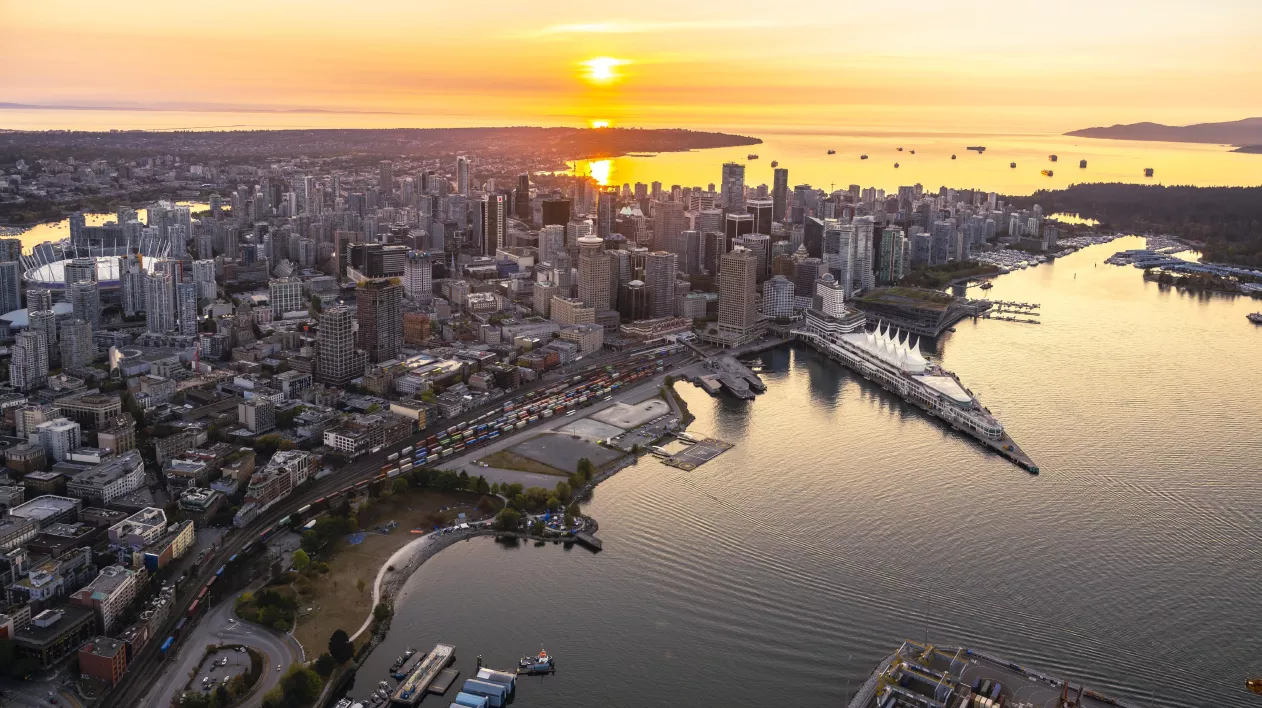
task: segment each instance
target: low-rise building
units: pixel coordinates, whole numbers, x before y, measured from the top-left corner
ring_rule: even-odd
[[[234,525],[245,526],[259,513],[290,494],[294,489],[306,481],[312,472],[313,459],[310,453],[300,451],[278,451],[263,469],[256,472],[251,478],[243,505],[234,520]]]
[[[28,442],[15,445],[4,450],[5,465],[14,470],[26,474],[40,470],[45,466],[47,459],[42,446]]]
[[[107,504],[117,498],[138,490],[144,484],[144,463],[139,451],[132,450],[115,457],[111,458],[83,473],[77,475],[67,484],[67,494],[100,504]]]
[[[238,404],[238,421],[252,433],[261,434],[269,432],[276,428],[275,405],[269,400],[264,400],[260,398],[256,398],[247,401],[243,401]]]
[[[600,350],[603,346],[604,336],[604,328],[599,325],[591,324],[575,325],[563,328],[560,333],[560,339],[578,344],[581,354],[586,354]]]
[[[118,393],[101,393],[97,388],[85,392],[58,399],[56,403],[63,415],[79,423],[86,429],[98,429],[105,426],[110,420],[122,414],[122,402]]]
[[[9,510],[9,516],[13,518],[27,519],[34,522],[42,529],[57,523],[68,523],[76,521],[78,512],[84,504],[81,499],[50,495],[44,495],[33,499]]]
[[[67,604],[54,610],[46,610],[31,618],[29,623],[15,630],[13,637],[15,652],[19,658],[32,658],[41,669],[49,668],[74,651],[86,640],[95,634],[95,616],[91,610]]]
[[[193,487],[185,490],[180,496],[178,503],[181,510],[192,520],[200,526],[205,526],[213,518],[225,501],[225,495],[220,491],[210,488],[201,488]]]
[[[44,449],[46,457],[57,462],[67,459],[71,452],[79,447],[81,442],[81,427],[79,423],[66,418],[57,418],[35,425],[35,438]]]
[[[15,517],[0,517],[0,551],[8,551],[22,546],[34,539],[39,532],[39,524],[31,519]]]
[[[126,671],[128,663],[128,645],[123,641],[102,636],[98,636],[85,644],[78,650],[78,661],[80,673],[96,679],[109,686],[115,685]]]
[[[132,553],[131,562],[133,568],[143,568],[150,573],[157,572],[185,555],[195,542],[195,528],[193,520],[184,520],[169,527],[163,536],[153,543]]]
[[[111,545],[136,549],[143,548],[161,538],[167,527],[167,518],[162,508],[150,507],[139,511],[129,516],[124,520],[115,524],[109,528],[108,535]]]
[[[136,449],[136,429],[134,419],[129,415],[122,415],[114,418],[97,430],[97,447],[110,450],[115,454],[119,454]]]
[[[33,603],[41,610],[89,581],[97,572],[96,566],[92,564],[92,553],[90,548],[77,548],[58,557],[48,559],[26,570],[26,575],[14,581],[9,588],[9,598],[21,602]]]
[[[25,496],[25,488],[21,486],[0,486],[0,512],[23,503]]]

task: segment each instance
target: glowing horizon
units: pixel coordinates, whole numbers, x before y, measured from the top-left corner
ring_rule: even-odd
[[[1192,8],[1176,0],[1153,0],[1139,13],[1128,0],[1067,0],[1052,8],[1035,0],[1010,1],[998,12],[984,0],[961,0],[948,6],[923,0],[901,0],[881,6],[799,2],[764,20],[766,7],[748,0],[727,2],[722,16],[657,0],[638,6],[635,17],[613,17],[550,0],[524,6],[496,0],[478,11],[447,5],[421,7],[403,0],[376,0],[369,11],[351,12],[329,0],[309,0],[295,13],[288,2],[261,4],[222,0],[213,9],[141,0],[102,4],[76,0],[50,0],[7,6],[0,36],[8,50],[0,83],[5,103],[144,111],[338,113],[345,127],[473,124],[608,125],[654,127],[791,126],[804,129],[1056,130],[1147,120],[1180,124],[1262,116],[1262,50],[1252,36],[1262,24],[1262,3],[1246,0],[1208,0]],[[28,115],[24,124],[39,124],[39,115]]]

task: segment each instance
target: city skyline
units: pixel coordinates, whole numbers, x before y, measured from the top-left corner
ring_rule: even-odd
[[[108,108],[125,124],[127,111],[175,110],[198,113],[302,112],[302,124],[328,125],[331,117],[342,127],[523,124],[558,125],[824,127],[837,125],[946,130],[962,128],[1063,131],[1094,125],[1141,120],[1177,123],[1234,119],[1258,113],[1262,56],[1250,36],[1262,22],[1262,7],[1242,0],[1214,0],[1189,9],[1168,1],[1139,14],[1119,0],[1069,2],[1049,11],[1031,2],[1009,3],[1001,12],[972,1],[947,8],[911,0],[880,8],[801,3],[765,20],[762,7],[744,1],[727,5],[719,16],[651,1],[634,13],[560,12],[561,7],[504,5],[486,12],[501,22],[471,33],[476,17],[459,8],[376,3],[372,12],[350,13],[328,2],[303,3],[301,13],[285,4],[259,7],[228,0],[215,12],[139,1],[105,7],[65,0],[9,7],[1,33],[12,58],[2,81],[7,106]],[[0,122],[38,122],[39,116],[0,111]]]

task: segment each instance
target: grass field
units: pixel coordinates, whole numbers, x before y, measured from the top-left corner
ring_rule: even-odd
[[[373,529],[392,520],[399,523],[391,534],[367,533],[362,543],[353,546],[343,539],[331,550],[326,549],[320,558],[329,564],[328,574],[309,573],[293,582],[300,602],[294,635],[303,646],[310,659],[326,651],[329,638],[337,628],[354,634],[372,610],[372,587],[379,569],[395,551],[417,537],[409,532],[414,528],[431,528],[435,525],[450,523],[458,513],[466,513],[470,520],[492,517],[499,509],[498,499],[461,492],[450,493],[413,489],[406,494],[374,499],[367,508],[361,508],[358,515],[360,529]],[[365,643],[369,636],[366,632],[360,639]]]
[[[568,477],[569,473],[510,451],[506,450],[501,450],[477,460],[491,467],[501,469]]]

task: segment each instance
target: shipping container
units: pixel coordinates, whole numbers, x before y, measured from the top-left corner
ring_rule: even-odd
[[[389,455],[388,454],[387,460],[388,462],[392,462],[398,459],[400,455],[398,454],[400,453],[393,453]]]
[[[167,653],[173,644],[174,638],[173,636],[169,636],[163,643],[160,648],[160,650],[163,654]]]
[[[401,449],[399,455],[405,456],[413,452],[414,447],[410,445]]]
[[[175,628],[176,636],[183,630],[187,623],[187,617],[180,619]]]
[[[515,690],[516,680],[516,675],[483,667],[478,670],[476,676],[480,680],[500,684],[506,686],[510,695]]]
[[[463,685],[463,692],[487,697],[489,699],[491,708],[502,708],[506,701],[507,697],[507,687],[501,684],[484,681],[477,679],[467,679]]]
[[[458,708],[462,706],[466,708],[489,708],[490,704],[488,698],[483,696],[459,692],[456,697],[452,705]]]
[[[191,617],[195,615],[200,606],[201,600],[195,600],[190,606],[187,612],[187,616]],[[177,632],[179,628],[177,625]]]
[[[398,472],[407,472],[413,469],[414,465],[411,461],[400,465]]]

